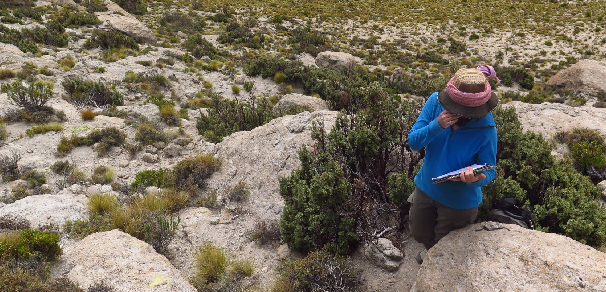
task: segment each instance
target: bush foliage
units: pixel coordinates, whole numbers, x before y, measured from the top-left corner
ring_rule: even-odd
[[[101,81],[96,82],[91,80],[85,80],[79,77],[65,79],[62,83],[62,85],[68,95],[66,99],[79,107],[92,106],[97,107],[101,107],[109,105],[116,106],[123,104],[124,96],[117,91],[115,86],[110,87]]]
[[[249,102],[242,102],[235,100],[224,99],[218,94],[211,93],[211,106],[206,113],[202,113],[196,124],[198,131],[207,141],[215,143],[221,142],[223,138],[237,131],[248,131],[265,124],[273,119],[285,114],[278,111],[274,111],[272,103],[266,98],[254,98]]]
[[[512,197],[523,203],[532,210],[533,217],[539,230],[561,234],[572,238],[580,242],[595,246],[600,246],[606,243],[606,227],[603,223],[606,218],[606,211],[602,208],[597,200],[602,192],[593,184],[589,178],[576,170],[570,160],[556,160],[551,154],[551,144],[540,135],[530,132],[523,132],[516,114],[513,108],[504,109],[498,108],[494,113],[499,133],[497,164],[497,174],[493,183],[484,187],[484,200],[481,206],[481,211],[486,212],[496,201],[506,197]]]
[[[91,37],[84,43],[84,48],[91,49],[99,47],[105,50],[113,49],[126,48],[137,50],[139,50],[139,46],[135,40],[131,37],[119,31],[115,30],[106,31],[100,30],[94,30]]]
[[[45,108],[45,105],[49,99],[53,97],[53,89],[54,85],[52,82],[40,80],[30,83],[20,80],[18,80],[11,83],[1,85],[2,92],[6,92],[11,100],[16,104],[28,111],[37,111]]]
[[[301,168],[293,172],[291,176],[280,179],[280,193],[286,202],[280,222],[283,238],[292,248],[306,252],[324,248],[331,253],[348,254],[359,240],[365,240],[370,237],[369,230],[382,230],[389,226],[401,224],[401,209],[403,198],[393,202],[389,195],[389,178],[391,174],[405,173],[391,185],[402,193],[412,193],[410,180],[413,176],[414,166],[420,160],[421,155],[411,150],[403,139],[414,122],[414,109],[405,104],[401,104],[376,84],[360,93],[361,99],[355,103],[356,115],[352,116],[341,113],[330,133],[325,133],[322,125],[314,129],[312,134],[315,144],[312,151],[305,148],[300,152]]]

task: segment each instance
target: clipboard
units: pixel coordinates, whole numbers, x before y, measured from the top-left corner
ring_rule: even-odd
[[[431,179],[433,184],[441,183],[460,176],[460,173],[468,167],[472,167],[475,174],[488,170],[495,168],[496,167],[489,164],[475,164],[468,166],[439,176]]]

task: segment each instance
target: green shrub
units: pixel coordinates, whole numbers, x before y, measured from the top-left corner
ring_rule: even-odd
[[[165,133],[154,125],[147,122],[145,122],[138,125],[136,129],[135,136],[135,140],[139,142],[144,145],[151,145],[157,142],[168,142],[168,138]]]
[[[400,105],[385,91],[376,85],[360,93],[361,99],[356,102],[357,110],[352,109],[356,114],[349,117],[345,111],[338,116],[335,124],[330,133],[325,133],[322,125],[313,128],[312,136],[315,142],[312,152],[303,147],[299,154],[301,166],[288,177],[280,179],[280,194],[284,198],[285,204],[280,223],[283,239],[293,249],[308,252],[323,248],[332,253],[341,254],[349,254],[364,235],[359,226],[372,229],[379,224],[378,217],[385,216],[395,225],[403,224],[399,205],[404,199],[404,190],[408,187],[404,179],[389,182],[390,172],[400,173],[409,179],[413,178],[415,166],[423,156],[410,150],[405,158],[398,158],[401,162],[393,168],[387,167],[391,155],[402,155],[399,149],[409,149],[405,141],[400,139],[401,135],[408,132],[415,120],[413,107]],[[379,216],[375,211],[381,208],[387,208],[395,211],[383,213]],[[390,191],[400,192],[391,195]]]
[[[169,32],[173,32],[180,31],[187,34],[191,34],[202,31],[206,25],[204,18],[195,13],[191,13],[187,15],[179,11],[172,11],[170,12],[165,12],[159,20],[159,24],[161,29]]]
[[[23,37],[20,31],[13,29],[8,28],[5,26],[0,24],[0,42],[5,43],[12,44],[18,47],[21,51],[26,53],[29,52],[35,54],[39,52],[39,49],[37,45],[29,40]]]
[[[571,151],[571,157],[573,158],[575,168],[582,173],[589,176],[595,184],[605,179],[606,179],[606,157],[603,152],[606,148],[606,141],[599,131],[585,128],[575,128],[571,131],[563,132],[559,132],[553,137],[557,142],[566,144]]]
[[[126,135],[118,129],[114,127],[107,128],[94,130],[85,137],[81,137],[73,135],[69,138],[63,136],[60,141],[57,147],[57,152],[64,154],[69,153],[73,148],[83,146],[90,146],[97,143],[96,150],[99,156],[104,156],[111,147],[122,146],[125,141]]]
[[[17,75],[16,74],[13,70],[9,69],[0,69],[0,80],[8,79],[13,78]]]
[[[73,165],[70,164],[69,161],[65,160],[67,161],[57,161],[50,166],[50,168],[54,173],[59,174],[66,174],[70,171],[73,170]]]
[[[265,39],[265,35],[259,32],[254,32],[248,27],[241,25],[236,21],[231,21],[227,26],[224,33],[223,33],[218,37],[217,41],[221,43],[227,43],[238,44],[255,49],[259,49],[264,47]]]
[[[275,118],[283,115],[283,113],[275,112],[272,105],[267,98],[254,99],[250,102],[242,102],[235,100],[224,99],[217,94],[211,94],[212,104],[206,113],[201,115],[196,124],[199,133],[208,141],[215,143],[221,142],[223,138],[235,132],[251,130],[268,122]]]
[[[70,71],[76,64],[75,59],[70,55],[68,55],[62,59],[58,61],[59,65],[61,65],[61,70],[66,71]]]
[[[281,238],[279,222],[273,221],[261,221],[256,223],[254,228],[252,232],[251,232],[249,236],[251,240],[258,244],[262,246],[271,243],[279,242]]]
[[[53,88],[54,86],[52,82],[39,80],[32,83],[30,83],[20,80],[18,80],[12,83],[4,84],[1,87],[2,91],[8,94],[9,99],[19,106],[23,107],[26,111],[37,111],[43,109],[48,100],[53,96]]]
[[[314,291],[359,291],[361,285],[360,274],[350,259],[335,257],[323,250],[319,250],[310,254],[305,258],[293,260],[287,260],[281,263],[278,269],[279,275],[276,281],[273,285],[270,291],[275,292]]]
[[[84,292],[75,284],[66,278],[62,278],[53,280],[46,280],[46,276],[39,273],[27,271],[19,268],[17,269],[12,269],[3,265],[0,265],[0,292],[11,292],[15,291],[24,292]]]
[[[449,38],[450,44],[450,45],[448,48],[449,52],[454,53],[461,53],[466,51],[467,49],[466,44],[463,42],[458,41],[452,38]]]
[[[181,122],[181,120],[178,116],[176,111],[173,105],[168,104],[164,104],[159,107],[160,115],[160,119],[168,125],[171,126],[179,126]]]
[[[102,166],[97,166],[93,171],[91,178],[92,183],[97,184],[108,184],[112,182],[114,178],[114,170],[112,167]]]
[[[25,171],[21,176],[20,179],[27,181],[30,186],[33,187],[38,187],[46,183],[46,178],[44,174],[39,172],[35,170]]]
[[[157,170],[147,170],[141,171],[136,174],[135,179],[131,184],[131,189],[136,190],[140,190],[150,186],[161,188],[163,187],[166,173],[166,170],[161,168]]]
[[[5,123],[1,121],[0,122],[0,141],[3,141],[7,139],[8,135],[8,134]]]
[[[36,230],[25,229],[14,233],[11,235],[4,234],[0,235],[0,258],[4,261],[12,260],[19,261],[23,261],[28,260],[33,257],[41,259],[43,261],[52,261],[58,258],[62,253],[58,243],[59,236],[54,233],[36,231]]]
[[[221,161],[213,156],[212,154],[202,154],[197,156],[186,158],[178,162],[174,167],[171,172],[170,184],[174,186],[178,190],[182,190],[203,189],[206,184],[206,180],[221,167]]]
[[[514,82],[519,84],[522,88],[530,90],[534,87],[534,77],[527,69],[515,67],[496,67],[495,70],[497,74],[502,81],[505,86],[512,86]]]
[[[137,50],[139,50],[139,46],[135,40],[131,37],[119,31],[115,30],[106,31],[98,30],[94,30],[91,37],[84,43],[84,48],[91,49],[99,47],[105,50],[114,49],[127,48]]]
[[[606,158],[603,147],[598,142],[594,141],[590,143],[584,141],[580,143],[572,146],[571,153],[572,157],[580,164],[581,168],[587,168],[593,166],[598,168],[602,168],[606,163]]]
[[[59,123],[49,123],[47,124],[37,125],[30,128],[26,130],[26,134],[28,137],[32,137],[37,134],[44,134],[48,132],[53,131],[57,132],[63,130],[63,125]]]
[[[101,21],[94,14],[90,13],[78,12],[74,11],[70,11],[70,12],[67,17],[63,23],[63,25],[67,27],[70,26],[85,26],[96,25],[101,24]]]
[[[66,100],[74,104],[79,107],[92,106],[99,107],[107,105],[112,105],[117,106],[123,104],[124,96],[117,91],[115,86],[109,87],[107,86],[101,81],[96,82],[91,80],[85,80],[78,77],[66,79],[61,83],[67,94]]]
[[[232,92],[237,95],[239,95],[241,91],[240,87],[239,86],[234,84],[234,85],[231,86]]]
[[[237,261],[230,258],[222,249],[217,247],[210,243],[206,242],[201,246],[196,254],[196,270],[189,282],[199,291],[243,291],[242,278],[252,275],[253,269],[252,264],[247,261]]]
[[[250,81],[245,81],[243,86],[244,88],[247,92],[251,92],[254,86],[254,82]]]
[[[138,15],[142,15],[146,13],[147,11],[147,1],[143,0],[111,0],[120,6],[125,10],[130,13]]]
[[[206,56],[210,57],[211,59],[217,56],[221,55],[220,51],[211,43],[204,38],[201,34],[196,34],[196,35],[189,37],[184,44],[184,48],[191,53],[194,57],[199,58]]]
[[[551,146],[541,135],[530,132],[523,132],[515,111],[511,108],[506,109],[498,108],[493,112],[499,132],[497,162],[497,174],[494,182],[483,188],[484,200],[480,208],[482,214],[491,208],[495,202],[506,196],[514,197],[531,209],[538,229],[544,231],[558,233],[593,246],[600,246],[606,243],[606,226],[600,223],[606,220],[606,210],[600,207],[596,199],[600,196],[601,192],[591,181],[588,177],[578,172],[569,160],[556,160],[551,154]]]
[[[241,181],[233,187],[228,190],[227,193],[226,197],[232,202],[239,203],[243,202],[247,200],[250,194],[250,191],[248,187],[244,182]]]
[[[89,197],[89,201],[87,205],[88,209],[91,213],[91,215],[109,215],[115,211],[118,207],[118,203],[116,197],[111,194],[94,194]]]
[[[21,34],[22,38],[29,41],[33,43],[37,43],[44,44],[49,46],[62,47],[66,47],[68,44],[68,37],[63,28],[61,27],[52,28],[53,22],[48,22],[45,27],[41,27],[37,26],[30,29],[22,29]]]
[[[330,49],[330,45],[327,39],[324,34],[318,31],[312,30],[309,26],[304,28],[296,28],[290,32],[292,36],[288,41],[292,46],[294,51],[298,53],[306,52],[310,54],[315,57],[321,52],[326,51]]]
[[[20,171],[18,163],[21,158],[20,154],[15,151],[8,151],[4,153],[0,153],[0,174],[4,182],[12,181],[21,176]]]

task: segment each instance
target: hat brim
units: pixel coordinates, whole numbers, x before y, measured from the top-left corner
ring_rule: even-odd
[[[495,108],[498,104],[498,100],[497,96],[494,91],[491,92],[491,96],[489,100],[485,103],[479,106],[475,107],[469,107],[461,105],[452,100],[445,90],[442,90],[438,95],[438,99],[440,103],[448,112],[452,113],[468,118],[480,118],[485,116]]]

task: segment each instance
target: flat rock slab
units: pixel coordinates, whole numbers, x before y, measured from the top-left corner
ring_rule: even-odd
[[[92,234],[68,249],[64,250],[62,258],[68,265],[73,266],[67,275],[70,280],[78,284],[81,288],[86,289],[91,285],[97,282],[102,282],[109,286],[113,287],[115,292],[163,292],[167,291],[176,292],[196,292],[195,288],[189,284],[186,278],[163,256],[159,254],[148,244],[116,229],[111,231]]]
[[[88,199],[82,195],[78,196],[70,194],[55,195],[45,194],[26,197],[11,204],[0,207],[0,218],[6,215],[11,216],[17,216],[30,222],[30,227],[36,229],[48,225],[62,226],[68,220],[86,220],[88,217],[88,211],[86,206]]]
[[[502,224],[502,228],[487,230],[481,222],[450,233],[429,250],[422,266],[418,273],[416,282],[410,291],[574,291],[606,291],[606,254],[588,246],[561,235],[525,229],[516,225]]]

